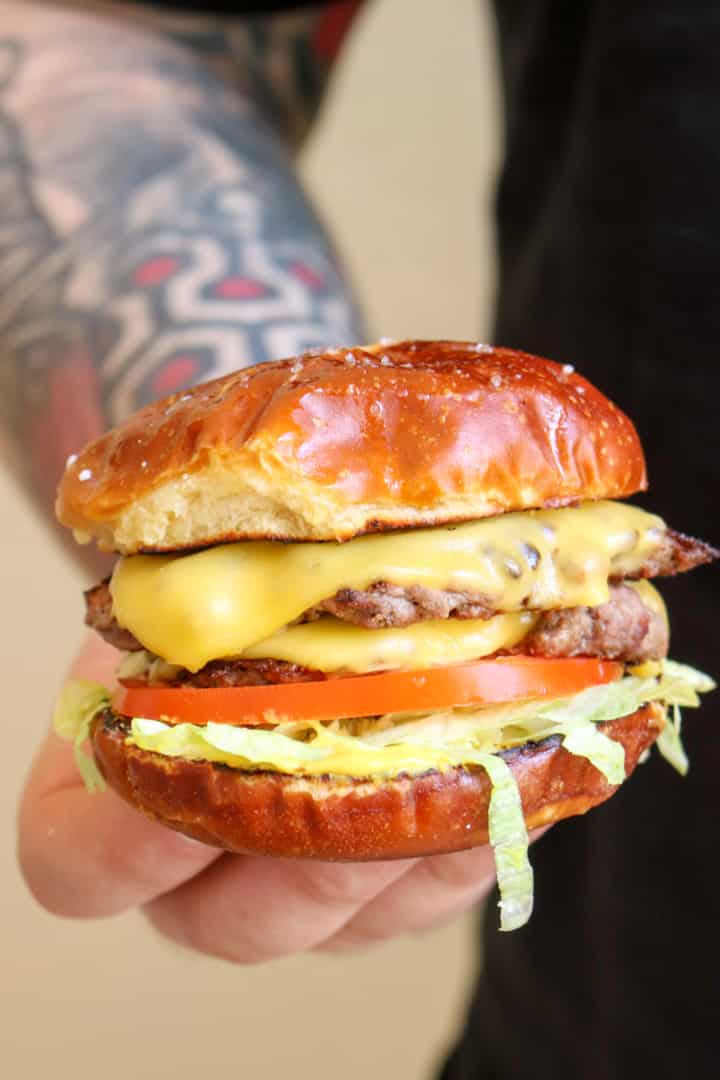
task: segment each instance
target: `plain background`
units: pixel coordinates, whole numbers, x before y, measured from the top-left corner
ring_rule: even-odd
[[[311,1077],[315,1080],[428,1077],[458,1023],[474,960],[470,918],[428,935],[398,941],[364,955],[348,957],[296,957],[259,968],[239,968],[179,951],[154,937],[137,914],[89,924],[58,920],[40,911],[24,889],[14,864],[14,808],[22,777],[47,720],[52,698],[81,632],[80,581],[4,476],[0,476],[3,529],[0,534],[1,659],[5,696],[1,796],[5,812],[0,868],[0,1060],[6,1077],[123,1080],[188,1080],[223,1065],[246,1077]],[[320,127],[302,158],[303,177],[336,238],[367,311],[372,336],[474,338],[487,332],[492,297],[491,240],[488,220],[496,150],[494,59],[489,14],[473,0],[375,0],[353,34]]]

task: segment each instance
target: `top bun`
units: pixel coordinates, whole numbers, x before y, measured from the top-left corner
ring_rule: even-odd
[[[58,518],[82,539],[96,538],[101,548],[125,553],[170,551],[241,539],[342,540],[371,531],[448,523],[540,507],[557,507],[588,499],[625,497],[646,487],[645,463],[637,434],[628,417],[571,368],[513,350],[468,343],[407,341],[360,348],[308,352],[297,358],[257,365],[147,406],[92,443],[65,468],[57,503]]]

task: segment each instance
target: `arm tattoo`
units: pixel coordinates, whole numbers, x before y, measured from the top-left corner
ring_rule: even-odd
[[[0,422],[30,490],[48,513],[64,458],[103,429],[154,398],[245,365],[323,345],[348,343],[363,338],[360,322],[333,251],[293,175],[287,149],[255,99],[212,71],[202,56],[164,37],[112,25],[99,18],[63,13],[64,34],[30,35],[18,33],[0,40]]]
[[[298,147],[308,132],[320,106],[331,70],[353,21],[366,0],[336,0],[331,4],[282,14],[223,18],[196,14],[203,10],[202,0],[197,0],[195,14],[174,13],[169,9],[111,0],[64,0],[65,5],[81,10],[122,16],[143,27],[157,31],[196,52],[226,83],[254,101],[274,127],[292,147]]]

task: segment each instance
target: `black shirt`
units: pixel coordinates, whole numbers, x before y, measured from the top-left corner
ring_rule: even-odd
[[[572,363],[619,403],[638,424],[648,457],[650,492],[643,501],[680,529],[720,542],[719,470],[720,322],[720,6],[699,0],[635,0],[631,5],[600,0],[496,0],[507,110],[506,159],[498,196],[500,284],[496,340]],[[560,1075],[579,1080],[716,1079],[720,1068],[720,875],[716,866],[720,810],[720,694],[714,695],[696,716],[687,711],[684,731],[692,768],[684,781],[656,756],[606,805],[554,829],[535,847],[536,912],[526,929],[503,936],[496,931],[496,910],[489,908],[484,927],[485,966],[469,1012],[465,1034],[444,1075],[446,1080],[542,1080]],[[720,575],[710,566],[661,585],[672,615],[672,655],[720,675],[717,635]]]

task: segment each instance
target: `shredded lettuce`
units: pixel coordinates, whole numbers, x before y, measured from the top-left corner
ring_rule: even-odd
[[[666,718],[666,723],[657,740],[658,750],[668,763],[674,767],[682,776],[686,775],[689,769],[689,761],[681,740],[681,713],[679,705],[673,705],[671,716]]]
[[[699,693],[706,693],[716,689],[716,683],[710,676],[690,666],[667,659],[661,662],[662,673],[665,677],[679,680],[688,684]]]
[[[210,760],[241,768],[251,767],[269,769],[280,758],[293,772],[304,772],[308,764],[326,756],[326,751],[309,743],[301,742],[273,731],[228,726],[224,724],[210,723],[205,727],[188,724],[170,726],[159,721],[137,718],[132,720],[132,740],[143,749],[158,752],[171,757],[181,757],[192,760]]]
[[[110,700],[108,691],[104,686],[90,681],[77,679],[70,681],[63,686],[55,705],[52,721],[55,732],[61,737],[73,742],[75,760],[79,771],[88,792],[104,791],[106,784],[92,756],[86,753],[83,747],[89,736],[90,725],[98,713],[108,706]]]
[[[506,762],[496,755],[483,754],[476,757],[474,763],[484,768],[489,777],[492,789],[488,813],[489,840],[493,850],[500,900],[500,929],[505,932],[520,928],[529,920],[533,906],[533,873],[528,856],[529,840],[517,784]]]
[[[619,785],[625,780],[625,755],[623,746],[603,734],[598,728],[591,724],[574,725],[563,738],[563,747],[572,754],[587,758],[604,776],[610,785]]]
[[[158,721],[136,718],[131,723],[130,741],[142,749],[157,752],[167,756],[222,763],[234,768],[272,770],[298,776],[338,776],[388,778],[404,773],[415,775],[433,769],[446,769],[462,763],[464,755],[451,746],[445,750],[432,746],[400,744],[396,746],[377,748],[356,737],[339,734],[316,722],[280,725],[271,731],[212,723],[202,726],[187,724],[168,725]]]
[[[689,761],[681,739],[681,706],[697,707],[700,702],[698,695],[712,691],[716,685],[712,678],[692,667],[669,660],[664,660],[661,665],[660,685],[665,695],[663,700],[671,709],[671,714],[659,736],[656,744],[659,752],[683,777],[689,771]]]

